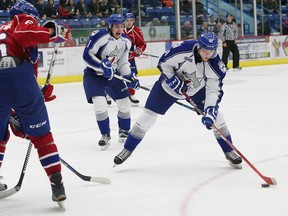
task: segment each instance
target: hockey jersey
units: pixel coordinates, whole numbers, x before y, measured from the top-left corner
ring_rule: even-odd
[[[220,102],[223,95],[222,87],[223,85],[223,78],[225,77],[226,73],[225,65],[224,65],[216,51],[212,58],[207,61],[208,62],[203,62],[200,57],[198,51],[199,46],[197,40],[188,40],[176,45],[170,49],[165,52],[160,58],[158,63],[158,67],[162,73],[161,77],[165,79],[170,78],[176,73],[178,77],[186,83],[188,87],[187,94],[191,97],[204,88],[206,93],[205,102],[204,108],[211,106],[216,106]],[[162,84],[163,89],[169,94],[175,98],[184,99],[185,97],[184,95],[180,95],[175,92],[163,81]]]

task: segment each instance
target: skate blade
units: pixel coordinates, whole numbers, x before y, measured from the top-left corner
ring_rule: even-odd
[[[232,168],[237,169],[242,169],[242,164],[233,164],[233,163],[229,161],[229,164]]]
[[[110,148],[110,143],[109,141],[106,145],[102,146],[99,147],[101,147],[101,151],[103,151],[107,149],[109,146]]]
[[[65,208],[64,201],[59,201],[55,202],[57,203],[59,208],[61,211],[65,211],[66,209]]]
[[[120,143],[125,143],[127,138],[128,137],[124,138],[119,138],[118,141]]]

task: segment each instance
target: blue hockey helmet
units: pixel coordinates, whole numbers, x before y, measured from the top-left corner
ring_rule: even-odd
[[[213,32],[204,32],[198,37],[198,41],[200,48],[202,48],[208,50],[216,50],[218,45],[218,39],[215,33]]]
[[[127,13],[124,15],[124,17],[125,19],[130,18],[131,19],[135,19],[133,13],[129,13],[131,12]]]
[[[108,19],[109,28],[111,28],[113,24],[124,24],[125,22],[125,21],[124,17],[120,14],[112,14]]]
[[[37,9],[30,3],[24,0],[19,0],[21,1],[16,2],[11,8],[9,12],[10,13],[10,17],[14,17],[15,15],[22,14],[27,14],[34,17],[35,19],[39,20],[40,15],[39,14]]]

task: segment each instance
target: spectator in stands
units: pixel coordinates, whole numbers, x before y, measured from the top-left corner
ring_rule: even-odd
[[[39,15],[40,15],[39,18],[43,20],[46,20],[45,9],[45,1],[43,0],[38,0],[35,6],[38,11]]]
[[[263,7],[267,9],[271,12],[276,13],[278,13],[279,9],[279,7],[278,0],[277,1],[275,0],[264,0],[263,3]]]
[[[192,15],[192,0],[186,0],[182,1],[182,2],[180,6],[180,14],[183,15]]]
[[[108,0],[109,5],[110,3],[111,8],[115,8],[120,5],[120,0],[119,2],[116,0]],[[121,13],[121,12],[120,11],[120,13]]]
[[[219,39],[219,36],[220,38],[222,23],[220,22],[218,22],[214,28],[213,31]]]
[[[261,20],[257,25],[257,34],[260,35],[270,35],[271,31],[271,29],[269,25],[268,20],[266,17],[262,17],[264,18],[262,19]],[[262,21],[263,19],[263,23]]]
[[[92,17],[102,17],[102,14],[100,10],[100,5],[99,0],[92,0],[91,3],[89,3],[87,7],[88,9],[88,13],[92,15]]]
[[[76,46],[77,45],[76,41],[73,37],[71,31],[68,33],[68,39],[65,41],[64,46]]]
[[[59,18],[64,19],[69,19],[74,17],[74,8],[67,5],[66,0],[60,0],[59,4],[58,9]]]
[[[160,20],[157,18],[153,18],[152,21],[148,22],[145,26],[160,26]]]
[[[190,21],[188,20],[186,20],[183,24],[182,28],[181,29],[181,39],[192,39],[194,37],[193,32],[193,27]]]
[[[145,0],[144,2],[146,7],[162,7],[162,2],[158,0]]]
[[[211,32],[213,32],[214,29],[216,25],[216,23],[214,15],[210,15],[210,17],[207,23],[207,30]]]
[[[197,15],[196,22],[197,25],[202,25],[203,22],[205,22],[205,18],[204,14],[199,14],[201,15]]]
[[[219,13],[218,16],[217,20],[216,18],[216,23],[220,22],[222,24],[226,22],[226,18],[225,20],[224,15],[223,13]]]
[[[88,10],[86,5],[84,1],[85,0],[78,0],[78,2],[77,2],[75,7],[76,13],[77,16],[81,18],[91,18],[92,16],[92,15],[88,13]]]
[[[162,0],[162,5],[165,7],[173,7],[174,5],[174,1],[172,0]]]
[[[108,4],[108,0],[102,0],[102,2],[100,4],[100,12],[102,13],[102,17],[109,17],[112,13],[111,6],[109,2]]]
[[[95,27],[100,28],[105,28],[105,30],[108,26],[105,20],[103,18],[98,25],[97,23],[97,26]]]
[[[112,13],[115,14],[121,14],[122,13],[120,5],[116,5]]]
[[[202,4],[200,0],[196,0],[196,15],[198,15],[202,14],[207,15],[208,14],[205,8],[204,7],[203,2]]]
[[[1,0],[0,3],[0,10],[6,10],[10,8],[14,3],[13,3],[9,0]]]
[[[160,20],[160,25],[163,26],[168,26],[168,24],[169,26],[168,21],[166,16],[162,16]]]
[[[197,39],[204,31],[205,33],[208,29],[207,28],[207,22],[203,22],[197,31]]]
[[[46,19],[54,19],[58,18],[58,13],[56,8],[54,4],[54,0],[48,0],[48,2],[45,6],[45,9]]]

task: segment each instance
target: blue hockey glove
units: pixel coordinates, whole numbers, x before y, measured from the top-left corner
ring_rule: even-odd
[[[129,80],[130,81],[132,82],[128,83],[127,82],[128,88],[136,90],[139,89],[140,85],[139,79],[138,78],[136,74],[132,72],[130,75],[128,75],[124,76],[124,78]]]
[[[111,80],[113,78],[114,74],[114,70],[111,63],[108,59],[103,59],[101,62],[101,68],[103,71],[104,72],[103,75],[106,79]]]
[[[205,109],[205,116],[202,117],[202,122],[206,127],[206,128],[210,130],[211,128],[212,130],[212,123],[213,125],[217,117],[218,113],[218,106],[210,106]]]
[[[185,92],[188,90],[188,86],[186,85],[184,81],[180,80],[178,76],[175,73],[170,79],[166,79],[165,81],[168,86],[175,92],[180,95],[182,95],[182,91],[186,91]]]

